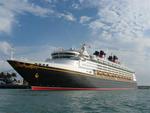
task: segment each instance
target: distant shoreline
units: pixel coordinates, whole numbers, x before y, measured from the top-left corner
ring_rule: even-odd
[[[137,89],[150,89],[150,86],[146,86],[142,85],[137,87],[139,88]]]
[[[24,85],[0,85],[0,89],[30,89],[31,87],[32,86]]]
[[[31,89],[31,86],[25,85],[0,85],[0,89]],[[139,90],[140,89],[150,89],[150,86],[146,86],[142,85],[144,86],[137,86]]]

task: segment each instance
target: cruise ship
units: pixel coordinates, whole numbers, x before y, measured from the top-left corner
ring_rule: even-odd
[[[43,62],[37,61],[32,61],[18,60],[14,59],[8,60],[8,63],[32,86],[32,90],[122,90],[135,89],[137,86],[136,78],[135,76],[135,72],[128,68],[124,66],[118,61],[118,57],[115,55],[111,55],[107,57],[105,52],[101,50],[100,51],[96,51],[91,55],[87,52],[86,45],[84,44],[78,49],[72,49],[74,48],[63,50],[65,49],[60,49],[56,51],[53,52],[50,57]]]

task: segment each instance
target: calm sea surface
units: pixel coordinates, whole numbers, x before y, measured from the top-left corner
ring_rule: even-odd
[[[0,113],[150,113],[150,90],[139,90],[119,91],[32,91],[28,89],[0,89]]]

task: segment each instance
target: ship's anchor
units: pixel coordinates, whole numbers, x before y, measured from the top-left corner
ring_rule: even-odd
[[[35,76],[35,78],[39,78],[39,74],[37,73],[33,76]]]

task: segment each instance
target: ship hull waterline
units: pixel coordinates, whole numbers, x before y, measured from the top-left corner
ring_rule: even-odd
[[[32,90],[106,90],[122,90],[135,89],[137,85],[136,86],[136,82],[132,82],[111,80],[104,79],[92,76],[92,75],[90,76],[83,73],[66,70],[58,68],[43,66],[39,66],[39,65],[21,62],[20,61],[8,60],[9,63],[32,87]]]

